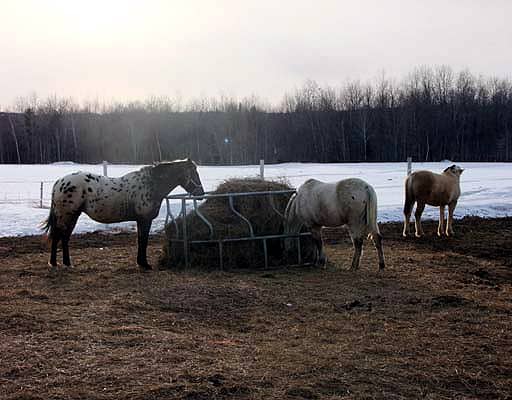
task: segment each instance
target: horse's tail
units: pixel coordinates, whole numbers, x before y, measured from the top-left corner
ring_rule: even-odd
[[[56,224],[56,219],[57,221],[55,210],[53,198],[53,191],[52,189],[51,205],[49,215],[40,225],[40,228],[44,231],[47,236],[47,239],[51,242],[54,236]]]
[[[296,233],[298,232],[293,232],[294,228],[293,227],[296,223],[296,192],[290,198],[285,209],[284,216],[284,228],[283,230],[285,234]],[[284,240],[284,243],[286,252],[290,250],[292,245],[292,241],[289,237]]]
[[[40,227],[46,233],[49,240],[51,241],[53,238],[54,228],[56,224],[56,216],[53,207],[50,210],[50,211],[49,215],[45,221],[43,221]]]
[[[294,193],[290,198],[285,209],[284,215],[285,223],[285,230],[289,224],[290,219],[295,217],[295,205],[296,193]]]
[[[365,215],[365,221],[369,234],[369,235],[376,234],[380,234],[380,232],[377,221],[377,196],[375,190],[368,184],[366,188],[367,193],[367,197],[366,208],[364,215]]]
[[[410,215],[411,212],[415,201],[414,194],[412,186],[412,182],[411,175],[409,175],[405,180],[404,188],[405,193],[404,210],[404,215]]]

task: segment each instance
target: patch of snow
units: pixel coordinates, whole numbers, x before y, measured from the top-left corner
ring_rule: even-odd
[[[48,208],[40,208],[40,199],[41,181],[43,186],[43,207],[49,207],[53,182],[64,175],[80,170],[103,174],[103,164],[77,164],[69,162],[62,162],[46,165],[0,165],[0,236],[13,236],[42,234],[38,225],[48,217]],[[378,196],[379,222],[401,221],[404,195],[403,183],[407,169],[407,162],[402,163],[361,163],[337,164],[295,163],[265,165],[265,178],[270,179],[284,179],[295,188],[310,178],[331,182],[350,177],[358,177],[364,179],[374,187]],[[512,165],[505,163],[464,163],[460,166],[466,169],[461,178],[461,188],[462,192],[455,214],[456,218],[472,215],[484,217],[497,217],[512,216]],[[259,175],[259,165],[247,166],[199,166],[198,170],[204,187],[207,192],[213,190],[225,179],[236,177],[253,177]],[[132,222],[105,225],[94,221],[82,213],[74,232],[84,232],[102,230],[112,231],[125,230],[135,230],[136,224]],[[143,165],[108,165],[108,175],[116,177],[141,168]],[[453,162],[444,161],[439,163],[412,163],[413,170],[423,169],[441,172]],[[161,230],[164,226],[166,214],[165,202],[163,202],[158,217],[153,221],[152,231]],[[424,218],[438,219],[438,208],[426,206]],[[173,202],[171,206],[175,216],[179,208],[179,203]],[[183,193],[183,189],[177,188],[172,194]]]

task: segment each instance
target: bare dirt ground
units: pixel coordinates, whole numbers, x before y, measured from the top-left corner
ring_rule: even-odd
[[[483,220],[470,217],[455,223],[456,238],[434,237],[435,224],[425,223],[427,238],[401,238],[399,224],[382,225],[388,269],[379,274],[375,249],[367,242],[359,272],[348,271],[352,251],[344,231],[325,232],[331,264],[327,269],[306,268],[285,270],[216,272],[198,271],[155,271],[141,274],[135,265],[135,235],[127,234],[108,236],[100,234],[74,235],[71,244],[76,268],[51,274],[46,264],[48,255],[45,242],[37,237],[0,239],[0,399],[208,399],[239,398],[330,399],[353,398],[500,399],[512,398],[512,219]],[[150,257],[156,263],[163,237],[151,237]]]

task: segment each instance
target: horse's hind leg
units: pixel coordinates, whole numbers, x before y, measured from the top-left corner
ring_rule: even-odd
[[[379,262],[379,269],[382,270],[385,268],[385,264],[383,251],[382,240],[382,235],[379,233],[372,233],[371,236],[373,243],[377,250]]]
[[[410,202],[407,198],[404,207],[404,217],[403,236],[407,237],[409,233],[409,229],[410,219],[412,212],[412,210],[414,205],[414,201]]]
[[[425,207],[425,203],[418,201],[417,204],[415,214],[415,231],[416,229],[415,235],[416,237],[420,237],[424,235],[424,233],[421,224],[421,217]]]
[[[52,267],[57,267],[57,251],[58,243],[61,239],[60,232],[57,228],[52,228],[51,237],[51,250],[49,264]]]
[[[62,234],[62,238],[63,260],[63,264],[71,268],[71,264],[69,252],[69,240],[72,232],[75,226],[79,216],[79,214],[75,216],[74,216],[67,221],[67,227],[66,231]]]
[[[359,236],[360,235],[355,236],[351,234],[352,241],[353,243],[354,251],[351,268],[353,270],[355,270],[359,268],[361,255],[362,254],[363,238]]]

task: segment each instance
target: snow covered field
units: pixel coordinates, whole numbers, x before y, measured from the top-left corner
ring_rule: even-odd
[[[58,178],[79,170],[103,174],[103,165],[88,165],[68,163],[46,165],[0,165],[0,236],[9,236],[41,234],[37,225],[47,217],[48,209],[39,207],[40,186],[43,181],[43,205],[49,207],[52,183]],[[265,170],[265,178],[285,178],[295,187],[312,177],[325,181],[334,181],[349,177],[358,177],[366,180],[374,187],[378,195],[380,221],[398,221],[402,219],[403,195],[403,181],[406,174],[406,163],[363,163],[341,164],[317,164],[288,163],[276,165],[266,165]],[[465,170],[461,179],[462,194],[455,213],[456,219],[468,215],[475,215],[483,217],[499,217],[512,215],[512,165],[504,163],[459,163]],[[259,175],[259,166],[201,166],[199,172],[206,191],[212,190],[224,179],[234,177],[253,177]],[[97,223],[82,213],[74,232],[102,230],[110,230],[122,228],[134,229],[135,223],[112,224],[108,225]],[[134,165],[108,165],[108,176],[117,177],[141,167]],[[413,163],[413,170],[424,169],[440,172],[452,163]],[[165,202],[159,216],[153,223],[153,230],[162,229],[165,219]],[[426,218],[438,218],[438,209],[427,206],[424,214]],[[182,189],[178,188],[172,193],[181,193]]]

